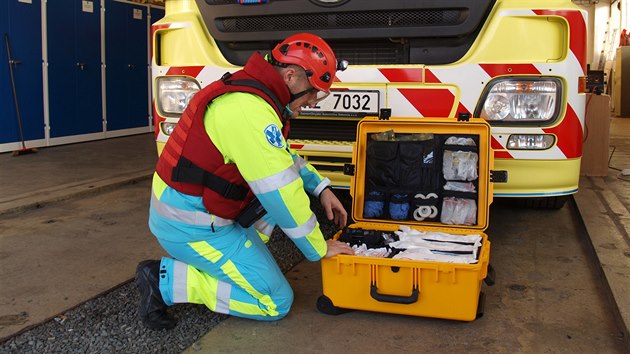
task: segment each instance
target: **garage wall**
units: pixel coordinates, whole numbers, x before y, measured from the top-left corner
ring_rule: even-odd
[[[19,150],[23,136],[27,147],[43,147],[153,131],[150,99],[150,55],[149,51],[150,25],[164,16],[163,7],[150,4],[141,4],[129,1],[108,0],[4,0],[0,6],[0,29],[3,43],[0,60],[0,117],[3,127],[0,131],[0,152]],[[15,88],[22,125],[21,135],[10,74],[5,34],[10,39]]]

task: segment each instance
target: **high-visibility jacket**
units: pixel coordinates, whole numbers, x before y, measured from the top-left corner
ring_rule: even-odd
[[[176,127],[169,138],[158,161],[156,171],[160,178],[168,185],[179,192],[196,196],[202,196],[204,205],[210,213],[226,219],[235,219],[254,197],[252,192],[235,164],[225,163],[222,155],[207,134],[204,127],[204,116],[207,107],[215,98],[229,92],[246,92],[258,95],[273,107],[283,123],[281,135],[287,140],[289,123],[285,121],[285,108],[290,100],[290,92],[281,77],[271,65],[259,54],[255,53],[246,64],[244,68],[232,74],[228,74],[197,92],[183,113]]]

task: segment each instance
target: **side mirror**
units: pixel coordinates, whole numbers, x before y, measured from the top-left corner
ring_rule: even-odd
[[[346,70],[349,64],[347,60],[337,60],[337,66],[336,70],[338,71],[342,71]]]

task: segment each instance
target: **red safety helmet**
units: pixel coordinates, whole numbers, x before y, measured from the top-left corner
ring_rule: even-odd
[[[291,64],[297,65],[303,68],[306,72],[309,82],[315,89],[325,92],[329,92],[338,67],[337,60],[330,46],[321,38],[315,35],[307,33],[298,33],[287,38],[276,46],[272,52],[272,57],[275,65],[285,66]]]

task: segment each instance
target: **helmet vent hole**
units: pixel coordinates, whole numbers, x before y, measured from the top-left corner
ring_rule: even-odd
[[[287,55],[288,50],[289,46],[288,44],[285,44],[279,48],[279,50],[283,55]]]

